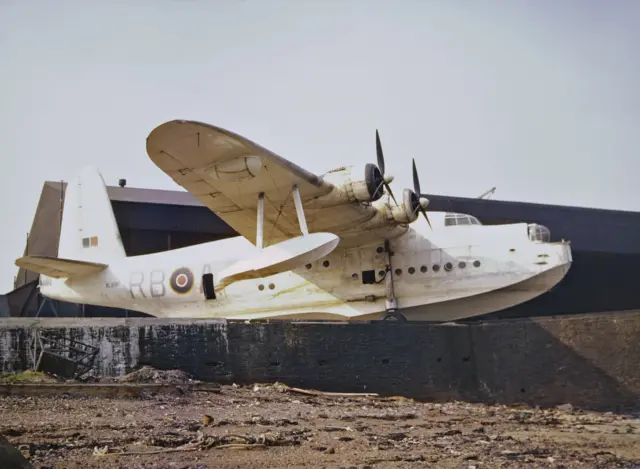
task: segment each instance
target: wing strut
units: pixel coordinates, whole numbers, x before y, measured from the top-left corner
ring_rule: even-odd
[[[298,268],[330,254],[338,245],[340,238],[332,233],[322,232],[309,234],[299,192],[297,185],[293,185],[292,189],[298,218],[302,235],[282,241],[264,248],[264,203],[265,193],[258,193],[257,210],[256,245],[260,252],[256,255],[237,261],[223,270],[218,275],[218,284],[212,285],[214,277],[203,277],[203,284],[211,293],[206,293],[206,299],[215,299],[215,291],[219,291],[238,281],[267,277]]]
[[[260,251],[264,246],[264,200],[265,196],[264,192],[260,192],[257,201],[257,213],[256,236],[256,245]],[[304,212],[301,198],[297,184],[292,186],[293,196],[300,228],[302,235],[307,237],[309,234],[306,219]]]
[[[264,194],[265,193],[261,192],[258,197],[257,212],[257,226],[256,241],[256,245],[261,251],[263,248],[263,243],[264,221]]]
[[[305,216],[300,195],[297,184],[292,186],[293,194],[296,210],[301,232],[305,236],[309,235]]]

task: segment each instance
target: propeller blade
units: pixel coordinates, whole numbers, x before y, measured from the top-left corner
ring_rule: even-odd
[[[376,147],[377,159],[378,167],[380,171],[383,178],[383,183],[382,183],[396,205],[396,206],[400,206],[399,205],[392,191],[389,183],[392,178],[388,182],[384,180],[385,176],[385,164],[382,147],[380,139],[378,130],[376,128]]]
[[[422,207],[420,207],[420,210],[424,216],[431,229],[432,229],[432,226],[429,219],[425,209]]]
[[[376,131],[376,147],[377,159],[378,167],[383,177],[384,177],[385,171],[385,165],[383,153],[379,135],[377,128]]]
[[[398,206],[399,206],[397,202],[389,184],[385,182],[384,181],[384,185],[386,189],[394,201],[397,207]]]
[[[417,171],[416,166],[415,159],[413,159],[413,174],[414,192],[416,193],[419,198],[422,194],[420,190],[420,185]]]
[[[414,192],[420,201],[422,194],[421,192],[419,179],[416,166],[415,159],[412,160],[413,179],[414,187]],[[419,202],[418,207],[420,211],[424,216],[430,228],[433,229],[429,219],[425,209],[421,202],[420,204]]]

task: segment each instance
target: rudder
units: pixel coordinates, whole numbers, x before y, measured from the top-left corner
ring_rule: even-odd
[[[102,176],[96,168],[86,167],[67,184],[64,201],[58,257],[93,262],[108,263],[113,260],[126,257],[120,234],[105,183]]]

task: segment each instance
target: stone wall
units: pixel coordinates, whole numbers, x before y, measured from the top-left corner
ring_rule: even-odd
[[[36,329],[58,332],[100,348],[95,374],[99,376],[122,375],[142,365],[150,365],[161,369],[180,368],[203,380],[239,384],[280,381],[293,386],[343,392],[375,392],[385,395],[402,395],[424,400],[459,400],[506,403],[525,403],[544,406],[571,403],[578,407],[606,410],[626,410],[640,407],[640,312],[487,322],[464,325],[404,324],[389,322],[353,323],[318,323],[290,322],[252,323],[205,320],[116,319],[0,319],[0,371],[22,370],[33,365],[27,346]]]

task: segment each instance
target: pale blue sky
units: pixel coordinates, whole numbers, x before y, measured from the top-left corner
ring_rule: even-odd
[[[375,162],[375,127],[380,129],[389,172],[395,175],[395,192],[411,185],[411,157],[417,160],[424,192],[474,197],[495,184],[500,199],[633,210],[640,210],[638,181],[640,137],[640,1],[609,1],[333,0],[177,1],[0,0],[0,146],[4,168],[0,173],[2,241],[0,252],[0,292],[10,290],[16,270],[13,261],[21,254],[44,180],[66,180],[85,164],[98,166],[109,185],[126,176],[130,186],[171,189],[179,188],[148,160],[144,138],[158,123],[177,118],[202,120],[237,132],[318,174],[343,164]]]

